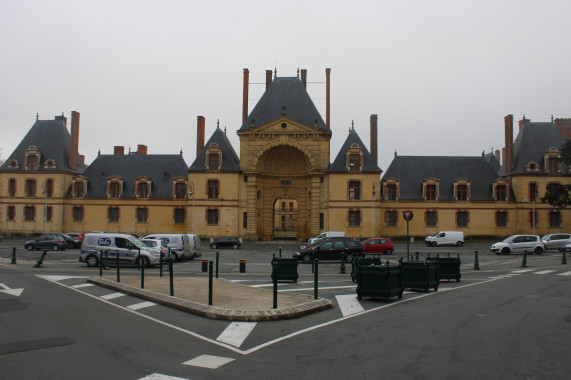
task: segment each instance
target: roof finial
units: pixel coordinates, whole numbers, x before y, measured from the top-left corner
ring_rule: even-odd
[[[39,113],[37,113],[36,118],[37,121],[39,118]]]
[[[354,131],[354,120],[352,120],[352,131]]]
[[[274,77],[277,77],[277,68],[275,65],[274,72]]]
[[[98,152],[98,156],[102,155],[101,154],[101,149],[99,148]]]
[[[182,157],[183,152],[182,147],[180,150],[180,154]]]
[[[297,77],[299,80],[300,71],[299,66],[297,69]]]
[[[552,125],[554,121],[554,117],[552,113],[551,115],[551,121]]]
[[[395,148],[394,157],[397,157],[397,152]]]
[[[224,129],[224,133],[226,136],[226,125]]]
[[[217,129],[219,129],[219,118],[217,121]]]

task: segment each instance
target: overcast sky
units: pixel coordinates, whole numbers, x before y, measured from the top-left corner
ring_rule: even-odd
[[[46,121],[63,112],[68,118],[68,129],[72,109],[81,113],[79,150],[90,164],[99,152],[112,155],[114,144],[136,149],[138,143],[148,145],[150,154],[176,154],[181,150],[188,166],[196,156],[196,119],[199,114],[206,118],[206,141],[215,130],[218,118],[239,155],[239,141],[236,131],[241,127],[243,68],[250,68],[250,112],[263,94],[265,70],[277,68],[277,76],[297,76],[297,68],[308,69],[309,94],[325,120],[325,68],[331,67],[331,163],[346,139],[351,122],[369,150],[369,115],[379,114],[379,166],[386,171],[396,149],[399,155],[479,155],[504,146],[503,117],[514,114],[514,137],[523,114],[534,122],[571,117],[571,34],[569,26],[571,0],[386,1],[212,1],[0,0],[0,154],[6,160],[36,120],[36,113]]]

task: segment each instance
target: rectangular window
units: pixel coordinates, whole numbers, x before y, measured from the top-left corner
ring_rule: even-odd
[[[434,184],[427,184],[426,187],[426,200],[436,200],[436,185]]]
[[[360,168],[360,154],[350,154],[349,157],[349,169],[352,170],[359,170]]]
[[[184,183],[176,183],[175,186],[175,198],[178,199],[184,199],[186,195],[186,184]]]
[[[498,211],[496,214],[496,226],[499,227],[507,227],[508,219],[508,212],[504,211]]]
[[[47,221],[52,221],[53,211],[53,210],[51,206],[48,206],[45,210],[46,216],[45,214],[46,220]]]
[[[84,195],[84,182],[81,182],[77,181],[79,182],[75,182],[75,197],[80,198],[82,198]]]
[[[243,228],[246,229],[247,227],[247,212],[243,212]]]
[[[28,155],[28,166],[29,170],[33,171],[37,170],[38,164],[38,159],[36,155]]]
[[[174,222],[178,224],[180,224],[185,223],[185,219],[186,217],[184,208],[177,208],[175,209],[174,210]]]
[[[24,217],[25,221],[33,221],[35,218],[35,207],[33,206],[26,206],[24,209]]]
[[[529,219],[530,227],[537,227],[538,221],[538,212],[536,211],[534,212],[530,212],[529,215]]]
[[[140,223],[146,223],[148,218],[148,209],[143,207],[139,208],[137,208],[136,212],[137,222]]]
[[[462,201],[468,200],[467,199],[467,185],[463,184],[460,184],[456,186],[457,194],[457,200]]]
[[[320,219],[320,230],[323,230],[324,228],[324,213],[320,213],[319,217]]]
[[[548,158],[548,162],[549,172],[552,173],[557,173],[559,170],[559,159],[556,157],[550,157]]]
[[[10,179],[9,182],[9,191],[8,189],[9,195],[10,197],[14,197],[16,193],[16,179]]]
[[[148,183],[144,182],[138,184],[138,192],[139,198],[147,198],[148,196]]]
[[[26,196],[31,197],[35,197],[36,191],[36,181],[32,179],[33,180],[26,180],[25,184],[25,188]]]
[[[506,186],[504,185],[497,185],[496,188],[496,200],[499,201],[505,201],[506,199]]]
[[[437,226],[437,212],[435,211],[426,211],[425,215],[425,219],[426,227],[432,227]]]
[[[45,193],[47,197],[52,197],[53,195],[53,181],[52,179],[48,179],[45,183]]]
[[[286,202],[281,202],[281,207],[282,211],[285,211],[286,207]]]
[[[209,160],[209,170],[218,170],[219,168],[219,154],[217,153],[210,153],[208,158]]]
[[[10,221],[14,221],[15,219],[15,206],[9,205],[7,211],[7,220]]]
[[[349,211],[349,226],[360,226],[360,215],[361,215],[360,211]]]
[[[561,216],[560,212],[557,212],[553,211],[549,213],[549,218],[550,228],[557,228],[561,227]]]
[[[211,199],[218,199],[219,193],[219,181],[217,180],[208,180],[208,198]]]
[[[530,201],[534,202],[537,201],[537,184],[535,183],[530,183],[529,186],[529,197]]]
[[[386,214],[386,225],[389,226],[393,226],[391,227],[397,226],[397,212],[395,211],[387,211]]]
[[[109,207],[108,210],[108,221],[111,222],[118,222],[119,220],[119,208],[115,207]]]
[[[458,211],[456,215],[457,217],[457,226],[460,227],[466,227],[468,226],[469,218],[469,213],[466,211]]]
[[[387,200],[396,200],[397,198],[397,191],[396,184],[389,184],[386,186],[387,194]]]
[[[218,209],[208,209],[207,212],[207,224],[210,225],[218,225]]]
[[[119,197],[121,193],[121,184],[118,182],[111,182],[110,185],[110,197],[115,198],[119,198]]]
[[[360,181],[349,181],[349,200],[359,200],[360,198],[360,185],[361,185]]]
[[[83,221],[83,207],[77,206],[75,207],[73,207],[73,218],[74,222],[79,222]]]

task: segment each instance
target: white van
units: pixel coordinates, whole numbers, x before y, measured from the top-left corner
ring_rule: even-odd
[[[191,261],[194,257],[198,257],[202,256],[201,249],[201,240],[199,236],[200,235],[192,234],[186,234],[187,237],[188,235],[189,241],[189,246],[192,254]]]
[[[425,237],[425,244],[428,246],[433,246],[433,247],[441,245],[455,245],[459,247],[464,244],[464,237],[463,232],[459,231],[440,231],[435,234]]]
[[[160,254],[149,249],[138,239],[132,235],[111,233],[88,233],[84,235],[79,261],[85,263],[90,267],[94,267],[99,265],[101,257],[101,252],[108,251],[109,264],[115,264],[118,255],[120,263],[134,264],[139,265],[140,260],[144,260],[147,266],[154,266],[160,264]],[[166,257],[162,260],[166,261]]]
[[[322,232],[322,233],[316,236],[309,239],[308,242],[309,243],[313,243],[317,240],[328,237],[341,237],[345,236],[345,233],[344,232],[332,231],[325,231],[327,232]]]
[[[167,245],[171,249],[171,253],[174,257],[176,262],[185,259],[193,259],[196,255],[196,253],[192,251],[191,246],[192,246],[188,237],[186,234],[160,234],[150,234],[144,237],[144,239],[162,239]]]

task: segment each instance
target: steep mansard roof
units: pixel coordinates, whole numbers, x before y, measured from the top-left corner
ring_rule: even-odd
[[[220,170],[222,172],[235,172],[240,170],[240,164],[238,156],[234,150],[225,132],[218,128],[215,131],[190,167],[190,171],[206,171],[206,156],[207,148],[211,146],[214,142],[222,152],[222,160]]]
[[[252,120],[255,120],[255,127],[263,125],[278,119],[283,116],[283,107],[285,107],[285,112],[287,117],[306,126],[314,127],[317,120],[317,129],[325,131],[329,131],[326,125],[299,78],[293,77],[276,77],[269,86],[266,91],[238,131],[249,131],[252,127]]]
[[[86,197],[107,197],[107,178],[114,176],[123,178],[123,193],[122,197],[135,197],[135,187],[136,179],[143,176],[151,179],[151,189],[149,198],[172,198],[173,194],[173,179],[179,177],[187,178],[187,166],[182,155],[146,155],[131,154],[127,155],[99,155],[88,168],[84,171],[82,175],[88,178]]]
[[[492,189],[491,185],[498,176],[493,167],[489,164],[484,156],[478,157],[413,156],[396,156],[383,176],[383,181],[392,178],[399,180],[399,199],[406,200],[424,199],[423,188],[423,180],[430,178],[439,179],[440,200],[455,200],[453,181],[464,178],[470,181],[470,196],[472,200],[493,200]]]
[[[374,161],[372,157],[355,130],[351,128],[347,137],[338,154],[333,163],[329,165],[328,172],[347,172],[347,151],[354,145],[358,146],[362,150],[363,162],[363,166],[360,172],[376,172],[381,173],[382,171]]]
[[[27,149],[31,146],[37,147],[41,153],[37,171],[71,171],[79,173],[83,172],[86,167],[78,154],[78,167],[77,171],[71,169],[69,162],[70,152],[70,134],[67,130],[64,119],[58,119],[54,120],[37,120],[11,155],[7,159],[0,169],[14,171],[23,171]],[[45,168],[44,165],[50,159],[55,162],[55,168]],[[19,163],[19,168],[9,168],[8,166],[11,160],[15,160]]]

